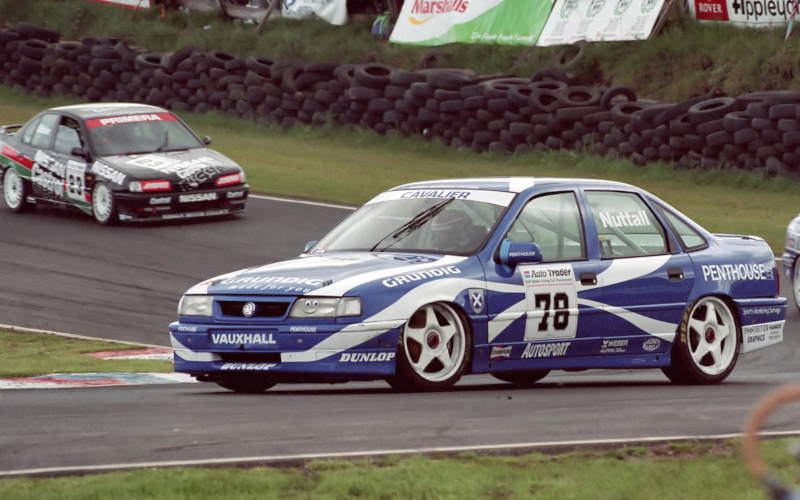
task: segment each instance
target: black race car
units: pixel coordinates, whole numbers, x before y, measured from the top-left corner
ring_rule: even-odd
[[[5,203],[14,212],[23,212],[44,201],[64,206],[73,206],[93,216],[98,223],[108,225],[121,221],[135,221],[224,215],[244,211],[249,189],[242,168],[229,158],[206,147],[211,141],[208,137],[198,138],[184,122],[168,111],[154,106],[124,103],[95,103],[54,108],[41,112],[24,125],[13,125],[0,127],[0,168]]]

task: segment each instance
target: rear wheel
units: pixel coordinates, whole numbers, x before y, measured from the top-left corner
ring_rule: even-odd
[[[220,386],[226,389],[239,393],[257,394],[264,392],[277,384],[275,382],[269,379],[260,378],[239,377],[235,378],[231,378],[216,382]]]
[[[21,213],[30,209],[31,205],[27,199],[29,195],[29,188],[22,176],[12,167],[7,169],[3,177],[3,194],[5,203],[12,212],[17,213]]]
[[[491,373],[492,376],[501,381],[512,383],[521,387],[530,387],[542,379],[549,374],[550,370],[516,370],[514,371],[506,371]]]
[[[460,313],[448,304],[442,303],[432,303],[424,306],[415,312],[408,321],[403,331],[398,349],[396,375],[387,380],[393,388],[400,390],[424,391],[429,392],[446,390],[452,388],[467,370],[472,349],[472,335]]]
[[[713,296],[700,298],[691,305],[683,319],[676,339],[673,345],[671,366],[661,369],[672,382],[687,384],[714,384],[724,381],[732,371],[738,358],[741,339],[741,332],[735,316],[730,307],[723,299]]]
[[[94,185],[92,196],[92,213],[95,221],[102,225],[108,226],[112,225],[116,222],[117,212],[116,204],[111,190],[105,182],[99,182]]]

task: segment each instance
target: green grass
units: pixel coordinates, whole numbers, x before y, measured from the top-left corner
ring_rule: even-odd
[[[630,183],[652,192],[712,232],[758,235],[765,238],[775,253],[782,253],[786,226],[798,213],[799,182],[784,177],[766,178],[760,173],[725,170],[699,171],[675,170],[671,164],[656,163],[640,168],[629,161],[579,152],[532,153],[518,156],[478,154],[471,151],[463,152],[418,138],[388,138],[367,130],[355,131],[329,127],[319,128],[295,127],[289,130],[216,114],[204,115],[182,115],[199,135],[210,135],[214,141],[211,146],[244,166],[253,191],[262,193],[358,205],[384,190],[408,182],[440,178],[514,175],[601,178]],[[6,124],[23,123],[43,108],[71,102],[66,100],[27,96],[15,90],[0,87],[0,113]]]
[[[122,373],[159,372],[173,372],[173,365],[167,361],[145,360],[112,360],[98,359],[85,353],[137,349],[143,347],[129,345],[67,338],[46,334],[29,334],[0,332],[0,378],[16,378],[59,373]]]
[[[741,459],[736,441],[712,444],[685,443],[676,449],[668,445],[612,449],[605,451],[584,450],[554,455],[532,454],[502,457],[465,453],[452,457],[391,457],[357,460],[314,461],[298,467],[286,468],[261,467],[249,469],[177,469],[145,470],[86,476],[42,479],[20,478],[0,480],[0,498],[7,500],[137,499],[194,500],[202,498],[221,500],[260,498],[305,499],[485,499],[489,500],[542,499],[576,500],[671,499],[766,499],[766,493],[747,471]],[[800,470],[796,459],[788,457],[785,450],[786,440],[764,442],[763,451],[773,471],[792,485]]]

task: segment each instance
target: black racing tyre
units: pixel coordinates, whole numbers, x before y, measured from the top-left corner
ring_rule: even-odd
[[[237,393],[252,394],[259,394],[264,392],[278,383],[268,378],[253,376],[239,376],[237,377],[231,377],[215,382],[221,387]]]
[[[134,63],[136,69],[141,72],[142,71],[150,69],[154,70],[160,68],[161,68],[161,61],[163,58],[163,54],[155,53],[144,53],[137,56]]]
[[[247,68],[244,60],[240,58],[236,57],[225,62],[224,68],[228,73],[242,74],[247,71]]]
[[[725,115],[723,119],[723,125],[725,130],[729,132],[734,133],[746,128],[750,128],[752,119],[746,111],[736,111]]]
[[[637,101],[637,97],[634,91],[628,87],[622,86],[616,86],[610,88],[604,92],[599,104],[605,111],[611,109],[613,100],[619,97],[625,97],[627,102]]]
[[[512,89],[519,86],[526,86],[531,83],[524,78],[512,77],[506,78],[495,78],[490,80],[486,80],[480,83],[483,87],[483,93],[482,95],[488,99],[501,98],[506,98]]]
[[[561,103],[566,106],[579,107],[594,106],[599,104],[602,96],[601,91],[597,87],[583,86],[571,86],[563,89],[558,92],[558,98]]]
[[[769,106],[767,106],[762,102],[752,102],[747,105],[746,109],[747,115],[751,118],[763,118],[765,119],[769,118]]]
[[[723,130],[716,132],[712,133],[705,136],[707,142],[709,146],[715,147],[719,146],[723,146],[733,141],[733,135],[727,131]]]
[[[601,106],[581,106],[579,107],[566,107],[557,110],[555,114],[556,118],[559,122],[570,123],[581,122],[582,124],[585,117],[601,112]]]
[[[559,109],[560,105],[558,98],[558,94],[556,91],[540,89],[536,89],[531,93],[530,100],[530,107],[533,108],[535,113],[552,113]]]
[[[690,120],[688,113],[685,113],[669,122],[669,129],[672,135],[681,135],[692,134],[696,131],[696,127]]]
[[[380,63],[366,63],[355,68],[353,79],[356,84],[366,87],[381,89],[390,84],[390,78],[394,68],[386,64]]]
[[[352,87],[354,80],[354,76],[356,68],[356,65],[350,64],[345,64],[339,66],[334,72],[334,77],[343,85],[347,88]]]
[[[787,147],[792,148],[800,146],[800,132],[791,131],[793,132],[787,132],[783,134],[782,143]]]
[[[3,196],[6,206],[14,213],[22,213],[30,210],[33,205],[28,202],[28,197],[31,193],[30,184],[12,167],[6,169],[2,179],[3,189]]]
[[[113,225],[117,222],[117,207],[112,190],[105,182],[100,181],[94,185],[92,193],[92,214],[96,222],[107,227]]]
[[[24,56],[39,61],[43,59],[46,50],[51,47],[51,44],[37,39],[32,39],[30,40],[23,40],[17,44],[17,51]]]
[[[220,50],[211,50],[206,53],[206,62],[210,67],[224,69],[227,62],[238,58],[236,55],[231,53]]]
[[[440,70],[431,70],[426,73],[426,82],[436,89],[441,89],[454,91],[458,91],[463,87],[475,83],[475,78],[470,74],[464,73],[463,71],[442,69]]]
[[[396,384],[406,390],[431,392],[448,390],[453,387],[468,369],[472,352],[473,341],[469,323],[460,312],[448,303],[437,302],[423,306],[410,317],[402,331],[397,351],[396,375],[392,378]]]
[[[530,80],[532,82],[536,82],[550,79],[564,82],[568,84],[572,82],[573,78],[561,69],[554,67],[546,67],[540,69],[533,74]]]
[[[654,116],[653,120],[655,125],[657,126],[668,123],[670,121],[685,113],[694,105],[710,98],[705,95],[695,97],[671,106],[658,114]]]
[[[651,105],[638,101],[634,101],[632,102],[622,102],[613,106],[611,109],[611,117],[614,122],[620,125],[624,125],[630,123],[635,115],[645,110]]]
[[[671,381],[681,384],[698,384],[707,385],[720,383],[728,377],[737,362],[741,340],[741,329],[734,310],[725,299],[715,296],[706,296],[697,300],[689,306],[682,320],[672,348],[671,357],[671,365],[661,369]]]
[[[390,84],[407,87],[413,83],[426,81],[427,77],[426,73],[414,72],[410,72],[396,69],[390,76]]]
[[[247,68],[261,76],[267,78],[271,78],[271,69],[276,61],[272,58],[257,56],[250,56],[244,61]]]
[[[787,118],[796,119],[798,104],[775,104],[770,107],[768,114],[769,119],[774,120],[784,119]]]
[[[196,52],[202,53],[202,49],[194,46],[185,46],[175,51],[171,56],[169,60],[169,64],[167,69],[171,72],[174,72],[178,70],[178,65],[184,61],[190,58]],[[120,52],[119,48],[115,47],[116,51]]]
[[[791,119],[785,118],[778,120],[777,129],[778,131],[783,132],[797,131],[800,130],[800,123],[795,119]]]
[[[746,128],[733,133],[734,143],[739,146],[747,144],[759,138],[760,136],[759,132],[751,128]]]
[[[579,41],[565,47],[555,56],[554,61],[555,66],[562,69],[569,69],[575,66],[579,62],[581,61],[584,55],[584,50],[585,42]]]
[[[60,32],[56,30],[47,28],[24,22],[18,22],[13,29],[25,39],[36,39],[51,43],[57,43],[60,38]]]
[[[514,384],[520,387],[531,387],[537,382],[541,380],[549,374],[550,370],[542,369],[544,370],[519,370],[494,372],[490,374],[496,379]]]
[[[435,92],[435,90],[431,85],[426,82],[417,82],[410,85],[408,92],[411,96],[422,98],[432,98]]]

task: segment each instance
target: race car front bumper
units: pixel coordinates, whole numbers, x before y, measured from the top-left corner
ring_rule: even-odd
[[[190,374],[202,381],[213,381],[237,372],[269,374],[278,380],[291,381],[316,377],[322,380],[367,380],[384,378],[395,374],[396,353],[400,331],[404,320],[339,325],[292,325],[248,326],[177,323],[170,324],[170,338],[174,349],[175,371]]]
[[[244,211],[250,188],[247,184],[209,190],[186,192],[143,193],[115,192],[114,195],[120,221],[126,222],[156,220],[182,219],[186,218],[219,216]]]

